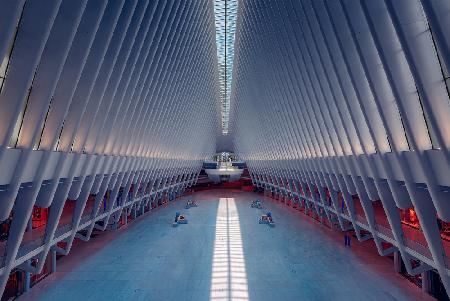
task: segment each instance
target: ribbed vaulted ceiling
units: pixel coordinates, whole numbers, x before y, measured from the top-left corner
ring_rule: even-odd
[[[231,95],[230,135],[234,138],[235,153],[247,163],[254,183],[273,193],[297,199],[318,216],[328,219],[330,223],[339,222],[343,231],[347,220],[351,222],[360,240],[365,240],[360,230],[370,231],[381,256],[399,250],[410,274],[433,268],[438,270],[448,291],[450,291],[449,254],[444,250],[438,223],[450,222],[450,80],[449,76],[450,64],[450,2],[437,0],[306,0],[291,1],[248,0],[240,2],[236,33],[233,84]],[[399,209],[415,210],[425,239],[422,243],[413,242],[403,231]],[[389,224],[388,231],[375,216],[373,202],[381,202]],[[421,268],[413,270],[408,259],[420,260]],[[355,214],[356,200],[361,204],[364,213]],[[382,243],[391,243],[395,247],[387,251]]]
[[[361,240],[360,229],[370,232],[381,255],[399,251],[410,274],[436,269],[450,292],[450,255],[445,252],[436,220],[450,222],[450,17],[450,0],[251,0],[231,1],[209,0],[163,1],[141,0],[0,0],[0,220],[10,222],[7,242],[0,243],[0,289],[4,288],[10,273],[16,266],[36,274],[40,271],[51,248],[62,254],[69,253],[75,237],[88,240],[94,228],[105,230],[108,222],[133,209],[148,208],[152,202],[181,195],[186,188],[195,184],[204,159],[215,153],[217,140],[230,139],[239,158],[246,160],[254,185],[302,202],[343,229],[346,222],[351,224]],[[21,246],[34,207],[51,208],[46,231],[30,248]],[[417,214],[424,237],[423,245],[414,244],[404,236],[398,210],[413,208]],[[58,225],[66,202],[75,202],[72,219],[64,228]],[[389,224],[382,227],[373,214],[372,202],[381,202]],[[355,213],[353,199],[359,199],[364,210],[365,225]],[[409,259],[420,261],[420,267],[414,269]],[[36,267],[26,263],[32,258],[39,259]],[[227,6],[232,14],[225,14]]]
[[[11,220],[8,241],[0,244],[2,290],[12,269],[31,255],[19,247],[34,206],[51,209],[42,250],[35,257],[40,258],[38,267],[27,267],[35,272],[42,267],[50,248],[58,241],[66,241],[66,247],[60,253],[68,253],[77,232],[82,228],[91,232],[97,222],[117,219],[123,210],[127,212],[133,208],[143,208],[158,198],[178,195],[195,182],[204,160],[215,152],[216,137],[221,134],[220,104],[213,4],[211,0],[180,1],[120,0],[109,1],[105,0],[19,0],[0,2],[0,170],[0,220]],[[76,200],[71,226],[63,229],[58,227],[64,203]]]

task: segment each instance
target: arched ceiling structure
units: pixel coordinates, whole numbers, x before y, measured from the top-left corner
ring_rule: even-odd
[[[307,203],[313,212],[343,226],[343,222],[351,222],[357,233],[361,230],[370,232],[381,256],[399,250],[410,274],[433,268],[437,268],[449,292],[449,253],[444,249],[437,220],[450,222],[450,80],[449,76],[450,64],[450,1],[428,0],[304,0],[291,1],[247,0],[239,3],[235,48],[233,83],[231,94],[230,135],[234,138],[235,153],[246,162],[255,184],[272,192]],[[412,243],[402,230],[399,209],[415,210],[425,239],[424,246]],[[381,202],[389,222],[389,229],[384,229],[375,217],[373,202]],[[356,215],[354,199],[358,199],[364,209],[362,215]],[[421,268],[412,269],[409,258],[421,261]],[[382,245],[387,241],[394,247],[387,251]],[[341,205],[348,209],[348,214],[341,213]],[[364,240],[363,234],[357,237]]]
[[[0,220],[10,225],[7,241],[0,243],[0,293],[14,267],[36,274],[40,272],[50,251],[68,255],[75,237],[88,241],[93,229],[105,230],[109,221],[116,221],[123,212],[144,208],[157,199],[176,197],[195,184],[204,159],[216,153],[216,142],[246,161],[254,185],[306,204],[313,211],[344,229],[350,222],[361,241],[372,237],[380,254],[400,253],[410,274],[436,269],[450,292],[450,256],[444,248],[436,219],[450,223],[450,17],[450,1],[442,0],[184,0],[153,1],[149,0],[0,0]],[[29,244],[23,239],[32,213],[35,207],[51,209],[45,234]],[[422,245],[407,239],[403,232],[398,209],[413,208],[417,214],[424,237]],[[389,225],[378,224],[372,205],[375,201],[382,204]],[[68,224],[61,228],[61,215],[67,202],[74,202],[73,216]],[[359,200],[364,210],[364,221],[355,211],[354,198]],[[236,15],[224,15],[222,2],[226,2]],[[215,43],[234,39],[234,46],[222,48]],[[412,267],[410,259],[419,260],[420,267]],[[38,265],[30,265],[30,259],[38,259]]]
[[[117,219],[121,212],[147,205],[153,199],[163,196],[171,198],[195,182],[204,160],[215,153],[216,138],[221,132],[218,74],[213,2],[209,0],[182,1],[120,0],[46,0],[40,1],[28,0],[6,1],[0,0],[0,165],[0,220],[10,223],[8,240],[0,245],[1,264],[0,269],[2,291],[12,268],[19,266],[34,273],[40,270],[50,249],[59,241],[67,242],[64,249],[59,249],[60,253],[67,254],[78,231],[83,228],[90,233],[98,223]],[[34,256],[20,246],[34,206],[51,209],[45,235],[37,245],[41,248]],[[67,229],[58,227],[64,205],[71,200],[76,200],[72,221]],[[25,266],[29,256],[40,259],[38,266]],[[103,211],[98,210],[106,195],[111,200]],[[93,211],[84,210],[94,198]]]

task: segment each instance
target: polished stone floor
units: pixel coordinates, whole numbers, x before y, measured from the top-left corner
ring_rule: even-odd
[[[400,300],[433,300],[404,278],[394,272],[392,260],[378,256],[370,242],[360,244],[355,242],[350,248],[344,246],[341,233],[326,228],[300,213],[251,193],[245,192],[216,190],[197,193],[183,198],[147,214],[115,232],[101,233],[90,242],[80,244],[66,257],[58,261],[57,272],[49,276],[18,300],[176,300],[184,301],[221,300]],[[275,228],[258,224],[258,216],[270,210],[276,223]],[[175,211],[181,211],[188,219],[188,224],[171,227]],[[250,208],[250,202],[256,198],[262,198],[264,209]],[[187,199],[195,199],[199,206],[187,210],[183,207]]]

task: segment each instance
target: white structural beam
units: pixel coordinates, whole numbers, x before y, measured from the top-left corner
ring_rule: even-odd
[[[410,274],[418,274],[433,268],[438,271],[446,288],[450,291],[450,254],[446,254],[436,218],[450,222],[450,123],[448,18],[443,17],[450,9],[448,1],[430,0],[417,1],[325,0],[276,1],[250,0],[241,2],[239,6],[235,45],[235,58],[231,98],[230,131],[237,155],[246,161],[254,184],[267,190],[305,203],[306,207],[345,230],[351,225],[359,240],[373,239],[381,256],[399,251]],[[425,246],[414,242],[403,232],[399,210],[409,208],[415,209],[426,241]],[[372,203],[381,200],[390,229],[379,225]],[[357,214],[354,201],[358,197],[365,216]],[[421,264],[418,268],[411,265],[410,259],[420,260]],[[390,242],[394,247],[385,248],[383,242]]]
[[[231,140],[236,154],[247,163],[254,184],[285,199],[292,199],[344,231],[352,229],[360,242],[372,238],[380,255],[395,254],[403,259],[409,274],[420,274],[436,268],[446,288],[450,292],[450,259],[436,219],[450,223],[450,66],[449,1],[435,0],[247,0],[243,1],[201,0],[190,1],[114,0],[0,0],[0,220],[10,223],[7,240],[0,243],[0,292],[14,267],[33,274],[41,272],[48,254],[69,254],[75,238],[88,241],[94,229],[104,230],[132,212],[143,211],[159,200],[176,197],[196,183],[204,160],[214,155],[217,137],[225,132]],[[42,236],[31,243],[24,238],[35,207],[49,208],[49,217]],[[415,209],[424,239],[421,244],[406,236],[400,217],[400,209]],[[378,221],[374,201],[382,204],[388,226]],[[75,205],[68,224],[61,225],[68,203]]]
[[[108,224],[118,222],[121,215],[142,210],[162,198],[173,198],[195,183],[204,159],[215,154],[216,137],[221,131],[219,89],[214,24],[213,1],[86,0],[80,1],[62,0],[26,1],[0,1],[0,170],[0,217],[2,221],[12,217],[8,238],[1,247],[0,288],[2,292],[12,269],[18,267],[32,273],[39,273],[50,251],[68,255],[75,237],[88,241],[93,229],[105,230]],[[33,210],[36,206],[51,209],[43,237],[29,245],[22,240]],[[76,202],[69,225],[60,227],[66,202]],[[86,212],[88,202],[93,199],[94,205]],[[38,265],[30,265],[30,259],[38,259]]]

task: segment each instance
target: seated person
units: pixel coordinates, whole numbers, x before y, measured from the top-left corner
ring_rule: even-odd
[[[272,223],[273,221],[272,217],[271,212],[269,212],[265,215],[261,215],[263,216],[261,217],[263,221],[267,222]]]
[[[262,215],[261,218],[262,221],[266,222],[270,222],[270,220],[268,216],[266,215]]]

